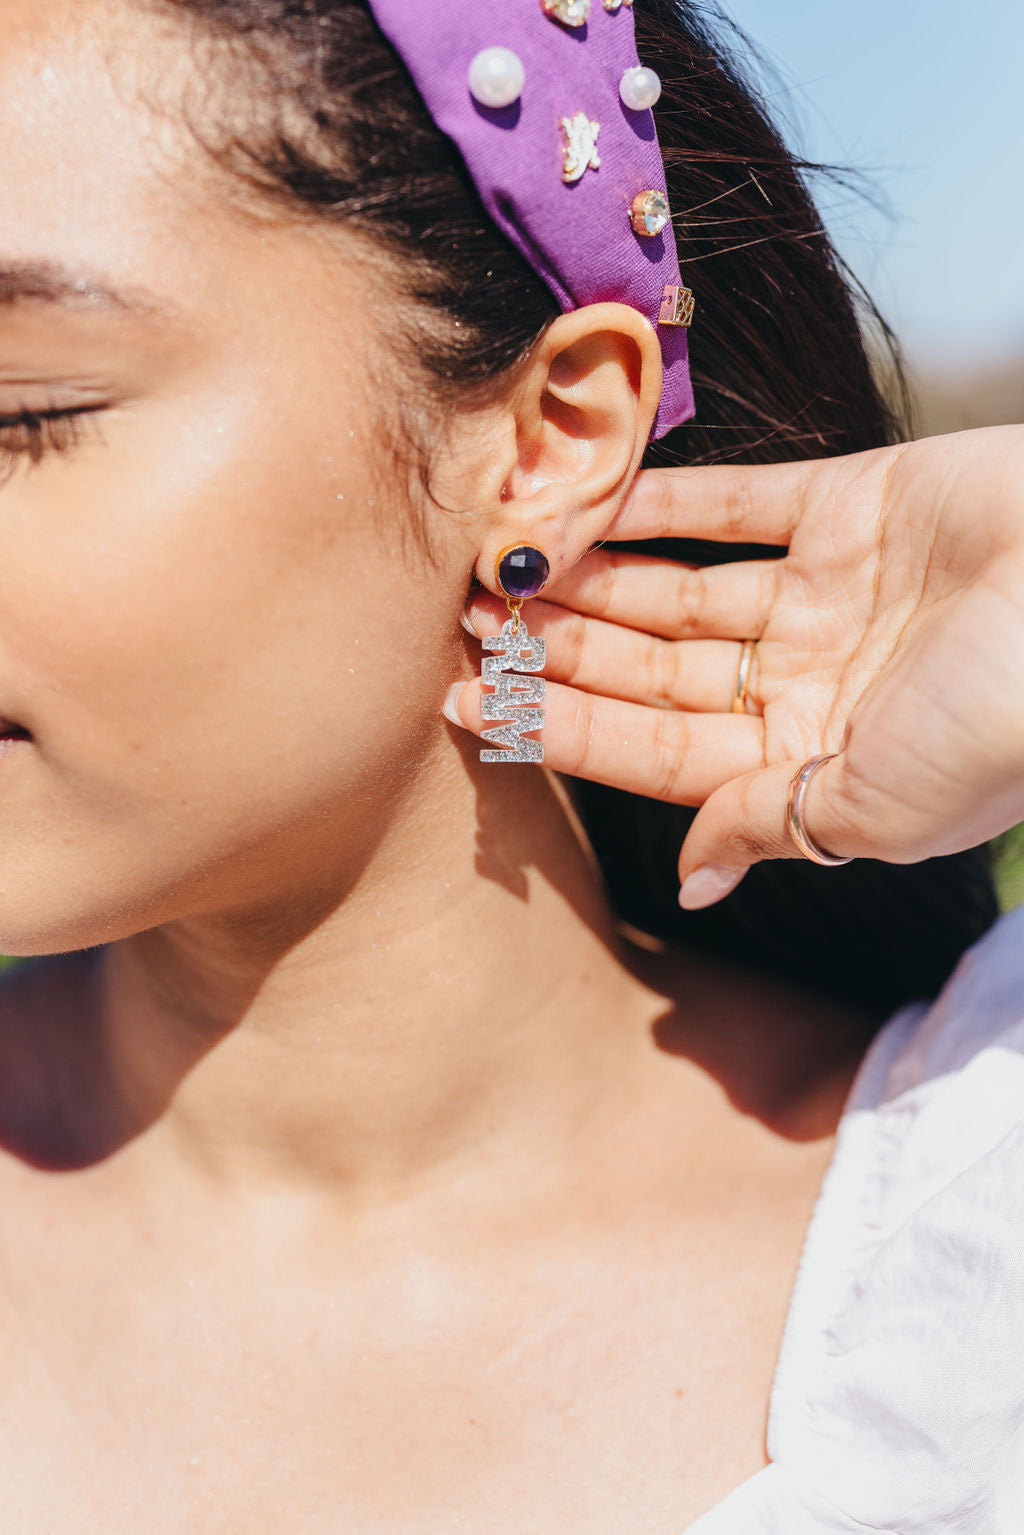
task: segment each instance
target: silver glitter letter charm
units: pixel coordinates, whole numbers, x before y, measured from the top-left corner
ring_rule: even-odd
[[[482,692],[481,717],[486,720],[506,720],[512,722],[481,732],[482,739],[499,743],[499,749],[480,749],[480,761],[542,762],[545,754],[542,741],[524,738],[522,732],[543,729],[544,708],[530,706],[543,704],[546,684],[542,677],[525,678],[519,674],[541,672],[546,660],[546,640],[541,637],[531,637],[520,615],[518,630],[513,628],[513,618],[506,620],[499,634],[483,636],[481,642],[484,650],[504,650],[504,655],[484,657],[482,664],[482,682],[493,687],[493,692]]]

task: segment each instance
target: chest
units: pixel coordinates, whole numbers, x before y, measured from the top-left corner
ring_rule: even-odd
[[[31,1262],[5,1262],[0,1342],[0,1478],[9,1528],[88,1535],[266,1534],[302,1529],[304,1535],[440,1535],[463,1529],[482,1535],[613,1534],[676,1535],[765,1463],[764,1432],[770,1387],[802,1242],[829,1149],[819,1142],[792,1159],[784,1196],[686,1212],[669,1224],[641,1211],[596,1241],[544,1233],[464,1259],[464,1233],[439,1233],[414,1251],[322,1252],[317,1263],[280,1264],[275,1243],[231,1254],[231,1242],[201,1246],[159,1237],[138,1245],[122,1232],[86,1236],[77,1224],[41,1221]]]

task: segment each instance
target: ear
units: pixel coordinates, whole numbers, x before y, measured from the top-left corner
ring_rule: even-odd
[[[501,596],[496,574],[497,557],[511,544],[533,544],[548,558],[552,583],[608,532],[638,471],[663,387],[661,349],[654,326],[637,310],[615,302],[584,306],[553,321],[531,352],[511,393],[491,422],[489,463],[473,531],[478,542],[476,573],[483,586]]]

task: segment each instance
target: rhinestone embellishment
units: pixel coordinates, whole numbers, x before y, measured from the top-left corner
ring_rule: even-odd
[[[577,28],[585,25],[590,15],[590,0],[541,0],[542,9],[546,15],[570,27]]]
[[[579,111],[569,117],[563,117],[560,122],[565,141],[562,148],[563,162],[563,180],[567,183],[577,182],[588,168],[597,169],[600,165],[600,159],[595,145],[600,129],[599,122],[590,118],[585,112]]]
[[[668,222],[670,214],[669,204],[665,196],[660,191],[652,189],[640,192],[635,196],[631,205],[630,216],[632,227],[637,234],[646,237],[652,237],[658,235]]]
[[[484,650],[502,650],[505,654],[483,657],[481,674],[483,685],[493,687],[493,692],[482,691],[481,715],[484,720],[505,720],[509,723],[481,731],[481,738],[496,743],[496,747],[479,750],[480,761],[542,762],[545,754],[542,741],[526,738],[523,733],[544,728],[543,704],[546,686],[544,678],[520,675],[541,672],[546,660],[546,639],[530,635],[520,615],[517,629],[512,618],[505,621],[499,634],[482,636],[481,643]]]
[[[624,4],[630,8],[634,0],[603,0],[604,10],[611,13],[618,12]]]

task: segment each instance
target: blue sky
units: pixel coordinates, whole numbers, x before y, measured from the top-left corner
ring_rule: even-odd
[[[1024,353],[1024,0],[857,0],[724,0],[724,7],[760,46],[783,77],[784,93],[774,99],[791,128],[786,136],[814,158],[842,162],[867,172],[891,205],[891,218],[845,199],[822,198],[823,213],[841,249],[901,336],[912,362],[923,368],[961,367]]]

